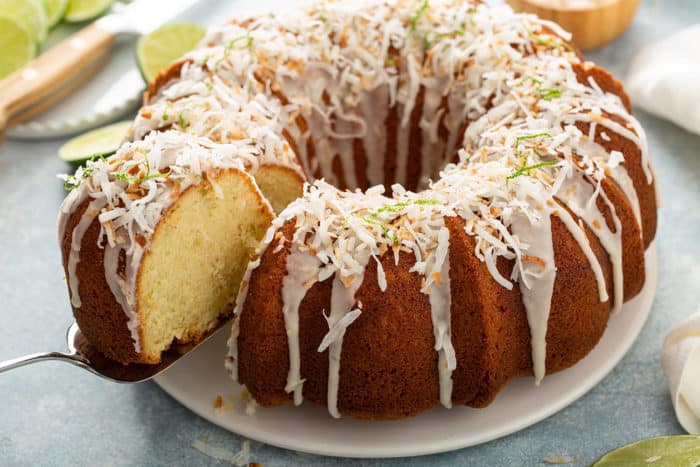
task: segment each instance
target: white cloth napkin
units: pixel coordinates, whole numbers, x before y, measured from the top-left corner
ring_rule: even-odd
[[[685,430],[692,434],[700,434],[700,312],[697,312],[679,325],[672,329],[665,339],[662,352],[662,364],[669,383],[673,403],[677,418]]]
[[[625,86],[634,104],[653,114],[669,120],[689,131],[700,134],[700,25],[696,25],[678,32],[669,37],[642,49],[633,59],[626,79]]]

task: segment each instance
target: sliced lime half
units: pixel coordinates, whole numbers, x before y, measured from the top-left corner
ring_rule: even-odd
[[[67,142],[59,149],[58,154],[59,158],[76,165],[95,157],[106,157],[115,153],[126,137],[133,121],[123,121],[103,127],[88,132],[73,138]]]
[[[700,436],[692,435],[683,435],[681,436],[664,436],[646,439],[626,445],[608,453],[596,462],[592,467],[622,467],[631,466],[676,467],[700,467]]]
[[[44,8],[45,9],[48,22],[49,29],[52,28],[61,21],[68,6],[69,0],[42,0]]]
[[[161,71],[174,61],[193,49],[196,45],[205,35],[205,29],[198,25],[186,23],[172,23],[164,26],[140,38],[137,45],[137,61],[142,75],[148,83]]]
[[[0,15],[15,18],[31,33],[33,41],[37,44],[41,44],[46,38],[48,31],[48,22],[44,8],[40,0],[0,0]]]
[[[82,22],[95,19],[100,16],[108,10],[114,1],[115,0],[69,0],[68,5],[65,11],[64,20],[70,23]]]
[[[31,60],[35,55],[37,47],[32,35],[25,25],[16,18],[0,16],[0,58],[0,79],[5,77]]]

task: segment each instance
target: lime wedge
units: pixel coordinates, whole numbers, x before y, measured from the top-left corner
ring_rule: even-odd
[[[57,23],[58,24],[63,17],[68,5],[69,1],[67,0],[43,0],[43,5],[47,16],[48,24],[49,29],[54,27]]]
[[[65,161],[75,164],[80,164],[87,160],[96,157],[105,157],[114,154],[126,137],[133,121],[123,121],[103,127],[88,132],[73,138],[67,142],[59,149],[58,154],[59,158]]]
[[[646,465],[656,467],[696,467],[700,465],[700,436],[689,435],[681,436],[666,436],[651,438],[629,444],[608,453],[596,462],[592,467],[609,467],[642,466]]]
[[[95,19],[107,11],[115,0],[69,0],[68,5],[65,11],[64,19],[66,22],[73,23],[86,21]]]
[[[26,26],[16,18],[0,16],[0,51],[0,80],[31,60],[35,55],[37,48],[33,38]]]
[[[197,25],[186,23],[173,23],[162,27],[140,38],[137,45],[137,60],[141,73],[145,80],[149,82],[162,70],[186,53],[192,50],[205,34],[205,29]]]
[[[0,0],[0,13],[2,16],[16,18],[29,31],[32,36],[33,41],[38,44],[42,43],[46,38],[48,31],[48,22],[44,8],[40,0]]]

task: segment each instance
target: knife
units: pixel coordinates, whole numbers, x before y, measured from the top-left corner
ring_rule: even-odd
[[[5,130],[32,117],[67,95],[95,73],[104,64],[109,52],[117,37],[123,35],[142,35],[150,32],[190,8],[197,0],[137,0],[128,5],[118,4],[111,8],[113,12],[103,17],[70,36],[0,82],[0,141]]]

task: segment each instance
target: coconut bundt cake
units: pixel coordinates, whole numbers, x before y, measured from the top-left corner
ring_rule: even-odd
[[[238,20],[210,31],[197,49],[162,73],[150,85],[129,139],[113,158],[91,162],[67,181],[74,189],[61,208],[59,235],[74,313],[86,337],[101,351],[120,362],[156,362],[173,343],[194,342],[230,313],[238,290],[226,367],[262,406],[307,400],[327,406],[332,415],[388,420],[414,415],[437,404],[487,406],[512,376],[533,374],[538,384],[546,374],[570,367],[592,350],[604,332],[609,316],[644,287],[644,252],[654,238],[656,227],[655,182],[644,135],[621,84],[606,71],[582,59],[558,25],[519,13],[498,2],[434,0],[323,4],[277,16],[272,14]]]

